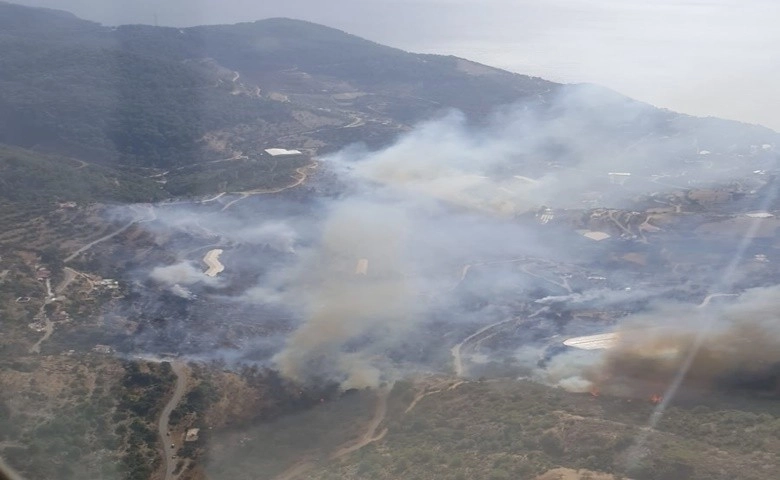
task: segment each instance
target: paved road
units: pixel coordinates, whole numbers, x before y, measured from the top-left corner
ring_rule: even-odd
[[[177,462],[172,458],[175,453],[178,446],[172,448],[171,445],[181,441],[181,439],[175,439],[167,435],[169,428],[169,418],[171,413],[181,400],[186,391],[186,381],[185,368],[184,364],[173,362],[172,367],[173,371],[176,376],[176,384],[173,396],[165,406],[160,416],[158,427],[158,433],[163,445],[163,459],[165,467],[165,475],[164,480],[172,480],[174,476],[173,472]]]

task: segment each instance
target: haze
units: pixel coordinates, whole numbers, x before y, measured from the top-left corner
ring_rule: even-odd
[[[780,4],[769,0],[742,2],[735,0],[553,0],[547,1],[513,0],[420,0],[414,1],[368,0],[336,0],[324,3],[311,0],[271,0],[260,2],[246,0],[141,0],[130,2],[96,0],[19,0],[21,4],[66,9],[84,18],[107,24],[140,23],[179,26],[239,22],[282,16],[307,20],[331,26],[385,44],[417,52],[452,54],[509,70],[562,82],[593,82],[655,105],[695,115],[721,117],[761,124],[780,131],[780,111],[768,105],[780,105],[780,90],[774,88],[780,81]]]

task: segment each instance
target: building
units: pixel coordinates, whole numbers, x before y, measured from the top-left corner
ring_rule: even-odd
[[[607,239],[612,236],[607,233],[598,231],[584,230],[579,230],[578,233],[591,240],[597,241],[601,241]]]
[[[568,339],[563,342],[564,345],[575,348],[585,350],[599,350],[612,348],[617,342],[619,337],[618,333],[612,332],[614,333],[607,333],[580,337],[576,337]]]
[[[187,430],[185,437],[185,442],[193,442],[198,440],[199,436],[199,428],[192,428]]]
[[[274,157],[281,156],[289,156],[302,155],[302,152],[298,150],[293,150],[295,149],[290,150],[282,148],[270,148],[265,150],[266,153]]]
[[[110,346],[98,344],[93,347],[93,351],[97,353],[106,354],[111,354],[113,350]]]
[[[627,179],[631,176],[631,173],[621,172],[609,172],[608,175],[610,179],[610,182],[614,184],[623,185]]]

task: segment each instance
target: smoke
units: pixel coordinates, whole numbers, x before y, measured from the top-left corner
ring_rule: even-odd
[[[634,316],[627,320],[619,331],[619,344],[606,352],[601,365],[588,373],[590,379],[608,388],[610,384],[630,383],[634,380],[641,380],[651,388],[666,385],[679,369],[693,348],[698,337],[704,336],[700,349],[696,353],[685,378],[685,385],[708,389],[753,389],[776,393],[780,387],[780,300],[780,285],[747,290],[734,303],[698,308],[688,305],[666,305],[650,313]]]
[[[666,291],[669,289],[659,289],[652,291],[643,290],[639,291],[630,290],[613,290],[602,288],[596,288],[583,292],[578,292],[565,295],[552,295],[535,300],[535,303],[546,305],[563,304],[572,305],[592,303],[601,306],[605,306],[638,300],[643,300]]]
[[[221,286],[220,296],[210,295],[216,313],[228,302],[239,311],[240,322],[223,320],[226,331],[241,323],[241,332],[228,335],[225,344],[251,344],[250,336],[291,331],[273,357],[273,364],[287,377],[301,382],[336,381],[344,387],[373,386],[422,365],[441,370],[452,343],[498,320],[490,311],[512,316],[521,306],[538,302],[558,309],[615,305],[662,294],[664,289],[611,290],[588,283],[584,274],[575,289],[562,273],[574,271],[570,265],[593,265],[606,258],[602,247],[582,247],[570,224],[554,221],[543,225],[530,214],[544,207],[584,210],[594,207],[629,208],[639,196],[737,176],[766,164],[763,150],[751,151],[750,144],[775,144],[768,132],[725,122],[701,122],[639,103],[594,86],[565,87],[542,106],[510,105],[477,124],[456,111],[419,125],[379,152],[353,146],[319,161],[328,174],[310,181],[332,195],[301,194],[294,200],[283,195],[250,197],[223,212],[219,200],[202,204],[171,204],[157,208],[157,221],[143,224],[161,245],[174,251],[179,264],[151,269],[149,277],[187,298],[193,285]],[[608,358],[568,353],[551,358],[543,369],[535,368],[533,375],[542,381],[580,390],[618,367]],[[231,262],[217,280],[208,278],[194,264],[210,246],[241,262]],[[631,284],[632,272],[621,272],[621,284]],[[545,349],[539,348],[529,365],[535,365]],[[522,268],[531,258],[539,259],[529,271]],[[278,311],[291,318],[287,322],[276,321]],[[609,173],[628,173],[615,183]],[[706,163],[699,151],[709,150]]]
[[[295,246],[298,239],[298,234],[288,223],[281,221],[268,221],[255,226],[249,226],[245,228],[232,231],[230,237],[238,241],[254,245],[265,246],[279,252],[286,253],[295,253]]]
[[[248,215],[238,214],[220,215],[213,212],[205,212],[188,205],[164,205],[164,208],[156,208],[157,222],[147,227],[158,236],[164,236],[174,232],[200,237],[210,238],[225,244],[244,244],[265,247],[284,253],[294,253],[296,244],[298,242],[300,225],[293,225],[292,222],[300,221],[293,214],[289,220],[280,218],[259,220]],[[280,209],[281,216],[290,210],[289,206],[281,204]]]
[[[691,119],[628,99],[603,88],[587,85],[566,87],[553,97],[546,109],[517,105],[497,111],[485,125],[474,125],[460,112],[451,112],[439,119],[422,124],[386,150],[359,155],[352,149],[329,160],[343,165],[352,178],[400,188],[408,193],[435,198],[475,211],[511,216],[535,209],[543,205],[562,208],[581,207],[585,198],[599,197],[600,206],[622,206],[636,195],[659,189],[658,176],[668,177],[668,183],[684,186],[693,181],[699,184],[733,178],[737,174],[750,172],[751,161],[739,164],[728,162],[726,156],[701,157],[700,151],[727,151],[731,154],[748,153],[750,146],[730,143],[729,131],[739,129],[736,124],[711,120],[706,129],[692,128]],[[610,184],[609,172],[629,173],[621,185]],[[768,139],[775,136],[768,130],[764,133]]]
[[[354,200],[335,205],[327,217],[319,247],[303,256],[301,265],[297,270],[298,276],[291,279],[295,294],[304,305],[305,323],[291,335],[284,350],[275,357],[282,374],[302,382],[314,377],[335,378],[357,386],[361,380],[376,384],[380,375],[375,368],[367,368],[360,355],[338,355],[348,341],[358,339],[355,348],[361,348],[363,343],[373,343],[363,335],[377,335],[375,342],[382,343],[382,335],[397,335],[408,321],[413,309],[410,287],[403,274],[402,252],[406,245],[407,224],[404,213],[385,205],[366,201]]]
[[[184,287],[178,284],[174,284],[174,285],[170,287],[170,292],[179,297],[189,300],[194,299],[195,295],[191,291]]]
[[[220,280],[214,277],[206,276],[202,270],[195,267],[192,263],[184,261],[168,266],[160,266],[153,268],[149,275],[152,280],[169,286],[178,285],[188,285],[203,284],[213,286],[219,285]]]
[[[568,377],[562,379],[557,382],[557,385],[567,391],[571,392],[580,393],[591,392],[593,388],[593,383],[590,381],[577,375]]]

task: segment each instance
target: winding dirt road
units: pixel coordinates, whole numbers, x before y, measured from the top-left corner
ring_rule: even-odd
[[[177,462],[172,458],[176,451],[176,446],[172,447],[176,442],[172,437],[168,436],[169,428],[169,418],[171,413],[179,403],[183,397],[186,391],[186,368],[184,364],[173,362],[172,367],[173,372],[176,376],[176,383],[174,393],[162,411],[158,424],[158,434],[161,440],[163,448],[163,463],[165,467],[165,473],[164,480],[173,480],[175,467]]]
[[[318,162],[312,162],[311,164],[297,168],[295,170],[299,176],[297,180],[287,186],[270,189],[259,189],[247,191],[235,192],[240,195],[240,197],[225,204],[221,211],[224,211],[236,203],[252,195],[269,194],[275,194],[299,186],[307,180],[309,174],[308,170],[317,168]]]
[[[377,395],[377,401],[372,418],[368,424],[364,433],[356,440],[352,442],[348,442],[339,447],[335,452],[328,456],[328,460],[336,460],[356,451],[368,445],[373,442],[381,440],[387,433],[387,427],[377,434],[377,430],[385,418],[387,410],[387,398],[389,394],[389,389],[383,388],[378,390]],[[294,465],[275,477],[274,480],[293,480],[297,478],[303,478],[306,473],[318,465],[315,461],[304,459]]]
[[[128,229],[134,224],[149,221],[156,219],[156,215],[152,207],[150,211],[151,215],[151,218],[143,219],[140,214],[134,219],[118,229],[83,246],[64,259],[64,263],[68,263],[76,258],[81,254],[96,245],[102,242],[112,238]]]
[[[738,294],[718,293],[714,293],[706,296],[704,300],[696,307],[699,308],[705,308],[710,302],[713,298],[722,297],[735,296],[739,296]]]
[[[365,432],[356,442],[350,445],[343,446],[330,456],[331,460],[337,459],[356,451],[375,441],[382,439],[388,431],[385,427],[378,435],[376,432],[379,426],[385,418],[387,407],[387,398],[389,393],[388,389],[380,389],[377,394],[377,403],[375,408],[373,417],[369,423]]]
[[[515,321],[516,319],[512,318],[507,320],[503,320],[484,327],[478,330],[466,338],[460,343],[454,346],[451,350],[453,358],[453,368],[456,376],[459,377],[463,376],[465,370],[463,365],[462,354],[462,348],[472,340],[483,333],[493,328],[503,324]]]

